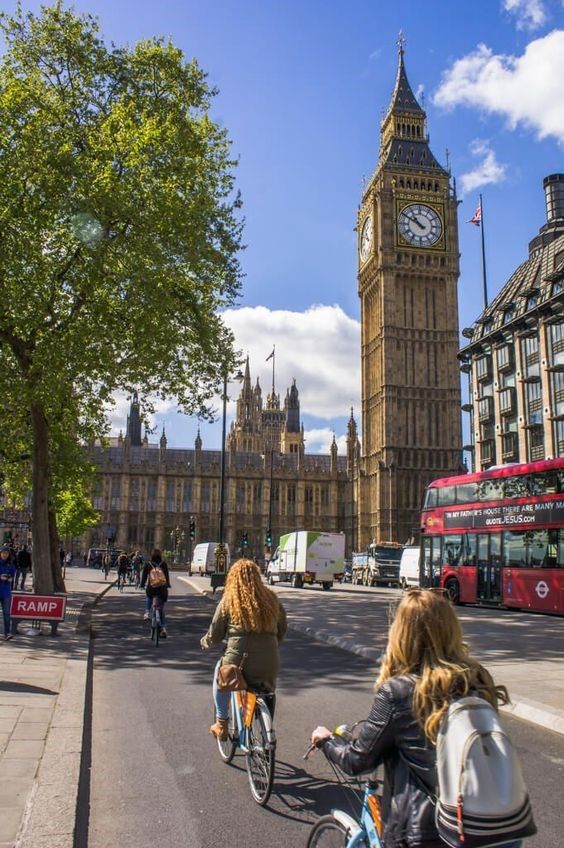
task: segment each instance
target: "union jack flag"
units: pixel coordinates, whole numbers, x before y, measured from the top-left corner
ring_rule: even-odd
[[[468,222],[473,224],[477,226],[481,225],[482,214],[481,203],[477,208],[473,216]]]

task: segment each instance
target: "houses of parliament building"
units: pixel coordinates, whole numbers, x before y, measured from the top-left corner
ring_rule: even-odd
[[[355,544],[355,507],[352,483],[360,449],[352,410],[348,424],[347,455],[339,457],[335,437],[328,455],[306,453],[298,389],[295,382],[287,390],[283,406],[273,386],[265,401],[258,379],[253,386],[248,358],[235,415],[226,440],[225,460],[224,537],[232,553],[241,550],[244,533],[247,542],[246,551],[251,556],[263,557],[267,530],[272,534],[272,545],[276,546],[280,534],[297,528],[345,533],[349,552]],[[125,435],[111,439],[106,446],[96,445],[92,454],[97,474],[92,505],[101,513],[101,523],[82,541],[85,547],[103,546],[110,537],[118,547],[149,549],[154,546],[170,550],[176,548],[181,559],[189,555],[189,547],[199,541],[219,541],[221,450],[205,450],[199,431],[192,449],[169,449],[164,431],[158,444],[150,443],[146,434],[142,439],[142,421],[138,398],[134,395],[130,408]],[[192,520],[196,538],[189,541],[189,527]]]

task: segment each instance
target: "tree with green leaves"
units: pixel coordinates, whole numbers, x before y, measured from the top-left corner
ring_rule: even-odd
[[[56,500],[83,479],[85,446],[106,432],[105,413],[115,390],[138,391],[142,399],[173,397],[184,412],[206,414],[212,396],[236,361],[232,336],[220,318],[222,309],[233,304],[240,290],[241,271],[238,259],[242,230],[228,135],[209,115],[215,93],[195,60],[187,62],[172,43],[153,38],[129,48],[106,45],[92,16],[78,16],[58,2],[35,15],[21,11],[0,18],[5,49],[0,61],[0,352],[0,449],[6,486],[14,491],[28,478],[31,486],[35,581],[36,591],[48,592],[62,587],[57,551]]]

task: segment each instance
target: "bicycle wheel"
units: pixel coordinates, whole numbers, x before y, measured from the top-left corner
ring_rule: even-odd
[[[151,639],[155,642],[155,646],[158,646],[160,638],[161,622],[160,613],[158,609],[153,609],[152,617],[151,622]]]
[[[267,727],[271,729],[271,720],[267,708],[257,701],[248,735],[249,751],[246,756],[246,762],[251,794],[253,798],[259,805],[263,806],[268,802],[272,789],[275,766],[275,746],[269,742]]]
[[[230,709],[228,729],[228,739],[223,741],[218,738],[216,738],[218,748],[221,759],[228,764],[232,761],[237,747],[237,738],[236,724],[233,712],[233,704],[231,704]],[[214,722],[215,720],[215,710],[214,712]]]
[[[346,827],[329,814],[320,818],[313,827],[310,833],[307,844],[307,848],[344,848],[347,844],[349,838]],[[365,841],[361,842],[359,848],[365,846]]]

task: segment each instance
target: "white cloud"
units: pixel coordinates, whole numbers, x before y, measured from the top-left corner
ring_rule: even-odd
[[[369,62],[377,60],[380,57],[382,50],[381,48],[376,49],[370,53],[369,58]]]
[[[305,430],[304,435],[306,453],[312,453],[329,454],[333,439],[334,431],[329,428],[316,428],[318,429]],[[338,449],[338,454],[341,456],[346,455],[347,444],[346,441],[346,434],[337,437],[335,433],[335,437]]]
[[[504,0],[503,5],[505,10],[515,15],[517,19],[517,29],[535,29],[543,25],[547,19],[547,15],[543,0]]]
[[[360,392],[360,323],[347,315],[339,306],[313,305],[303,313],[286,310],[273,311],[263,306],[234,309],[224,312],[224,320],[234,333],[237,347],[250,357],[251,377],[254,383],[259,376],[264,397],[272,388],[272,362],[264,362],[275,344],[276,348],[275,383],[283,404],[286,389],[295,377],[300,396],[301,412],[327,420],[348,415],[351,404],[358,409]]]
[[[564,99],[562,95],[562,80],[564,76],[564,30],[555,30],[544,37],[531,41],[522,56],[495,55],[487,45],[481,44],[471,53],[458,60],[444,73],[442,81],[433,99],[436,105],[449,109],[462,105],[478,108],[488,113],[498,114],[506,117],[512,129],[521,124],[534,130],[540,139],[552,136],[564,144]]]
[[[223,316],[225,322],[234,333],[236,348],[249,355],[251,379],[254,385],[258,376],[263,394],[263,404],[272,386],[272,361],[265,361],[275,344],[275,387],[283,407],[286,390],[295,378],[299,392],[301,417],[308,416],[328,421],[349,416],[351,405],[355,408],[358,420],[360,405],[360,323],[347,315],[339,306],[313,305],[303,313],[286,310],[274,311],[262,306],[226,310]],[[334,431],[328,427],[306,431],[306,451],[314,453],[328,453]],[[120,429],[125,433],[126,423],[130,400],[124,393],[115,395],[116,405],[111,414],[111,433],[116,436]],[[152,436],[151,441],[157,441],[163,416],[176,411],[173,402],[158,399],[154,401],[156,415],[151,417],[151,426],[158,420],[159,428],[157,434]],[[233,418],[240,387],[235,381],[229,387],[230,401],[227,408],[228,421]],[[339,455],[345,454],[345,434],[339,434],[337,440]],[[176,445],[175,432],[170,433],[167,427],[167,433]],[[214,404],[216,409],[220,409],[220,399],[216,398]]]
[[[472,143],[470,148],[473,155],[481,158],[479,164],[472,170],[461,175],[460,179],[460,183],[462,187],[463,193],[474,190],[479,187],[489,184],[495,184],[504,180],[506,175],[506,166],[497,161],[495,152],[491,148],[488,142],[480,139],[475,139]]]

